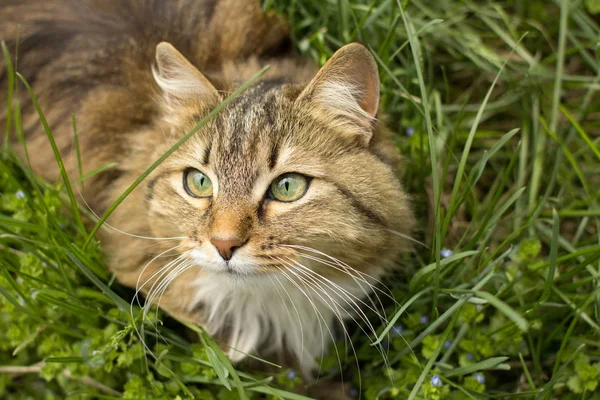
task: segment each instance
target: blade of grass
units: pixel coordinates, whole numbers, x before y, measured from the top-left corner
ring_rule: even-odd
[[[584,321],[596,332],[600,332],[600,326],[591,318],[587,312],[583,311],[583,308],[580,307],[571,300],[559,289],[555,286],[552,287],[553,292],[559,296],[562,300],[565,303],[575,311],[576,315],[580,317]],[[600,293],[600,289],[596,289],[590,297],[590,301],[593,300],[595,294]]]
[[[350,40],[349,32],[348,11],[349,13],[347,0],[337,0],[338,10],[338,23],[341,29],[342,38],[346,41]]]
[[[1,46],[6,66],[7,84],[8,82],[7,93],[7,107],[6,124],[5,141],[4,145],[5,149],[8,149],[10,142],[10,138],[12,118],[12,99],[14,87],[15,75],[11,58],[7,47],[4,41],[2,41]]]
[[[77,200],[76,200],[71,186],[69,177],[63,162],[60,153],[49,126],[33,91],[29,84],[21,74],[17,72],[17,75],[24,85],[29,93],[31,99],[40,118],[40,120],[46,133],[60,171],[63,182],[68,194],[74,216],[77,224],[81,232],[85,232],[86,230],[78,207]]]
[[[428,22],[419,29],[414,35],[418,37],[422,35],[421,34],[426,32],[430,27],[444,22],[444,20],[442,19],[435,19]],[[397,57],[400,52],[409,44],[409,40],[406,40],[395,50],[393,54],[389,56],[389,59],[388,63],[392,60]]]
[[[419,344],[421,343],[423,339],[433,332],[441,325],[455,314],[457,314],[461,307],[472,297],[471,294],[466,294],[464,297],[458,300],[424,330],[403,349],[391,360],[390,364],[395,363]],[[494,276],[493,270],[486,275],[474,286],[472,291],[474,292],[482,287]]]
[[[83,179],[83,170],[81,152],[79,142],[79,136],[77,130],[75,114],[71,114],[72,122],[72,126],[74,138],[74,144],[76,152],[77,161],[78,167],[79,176],[78,180],[82,182]],[[83,182],[82,184],[82,191],[84,187]]]
[[[567,118],[571,123],[575,129],[588,146],[598,159],[600,162],[600,151],[596,145],[592,141],[581,126],[575,119],[569,111],[563,105],[559,105],[560,110]]]
[[[211,337],[206,334],[203,330],[196,326],[188,323],[184,324],[196,332],[199,336],[202,342],[206,348],[212,350],[215,358],[212,360],[220,367],[224,368],[231,376],[236,385],[240,399],[244,400],[248,399],[241,381],[237,372],[233,367],[231,363]]]
[[[535,400],[548,399],[548,395],[552,393],[552,389],[553,387],[563,375],[563,373],[566,367],[567,366],[572,363],[576,356],[582,351],[586,344],[582,344],[576,348],[563,365],[557,371],[553,373],[552,377],[549,382],[544,385],[538,392],[538,394],[535,398]],[[557,369],[560,364],[558,362],[554,365]]]
[[[584,187],[585,190],[589,197],[590,193],[589,186],[585,177],[573,155],[566,145],[564,143],[556,134],[556,133],[549,128],[544,118],[540,116],[540,121],[546,132],[554,141],[558,143],[564,154],[564,155],[572,166],[573,170]]]
[[[232,387],[230,382],[228,378],[229,378],[229,372],[225,366],[223,366],[214,350],[212,348],[207,346],[206,349],[206,354],[209,361],[211,365],[217,376],[225,388],[231,391]]]
[[[376,346],[380,344],[386,337],[397,321],[410,306],[423,295],[431,290],[427,288],[417,293],[408,300],[393,317],[379,336],[377,340],[372,343],[371,342],[371,346]]]
[[[411,279],[409,285],[409,289],[412,293],[422,282],[426,275],[434,271],[437,266],[435,262],[420,269]],[[469,251],[461,252],[451,255],[451,256],[440,261],[440,267],[444,267],[454,262],[473,255],[478,254],[479,251],[471,250]]]
[[[129,304],[119,296],[115,293],[107,286],[101,281],[97,278],[95,274],[88,269],[81,261],[70,252],[67,250],[63,250],[67,256],[81,271],[87,278],[91,281],[106,295],[116,304],[121,311],[125,311],[130,309]]]
[[[2,215],[0,215],[0,226],[9,227],[13,227],[30,231],[42,232],[44,231],[43,227],[27,222],[20,221],[13,218]]]
[[[566,350],[569,343],[568,339],[572,336],[574,329],[576,325],[579,320],[580,314],[574,311],[575,315],[562,339],[561,345],[556,355],[556,359],[555,363],[553,367],[553,372],[552,376],[554,377],[557,373],[563,358],[562,356]],[[585,308],[595,299],[593,294],[587,297],[587,299],[584,303],[581,308]]]
[[[475,186],[475,184],[479,181],[487,163],[514,135],[520,131],[520,128],[516,128],[504,134],[489,150],[487,150],[484,154],[481,160],[477,163],[473,169],[473,172],[477,172],[471,180],[471,186]]]
[[[438,346],[437,347],[429,358],[429,359],[418,378],[412,390],[411,391],[407,400],[411,400],[415,399],[419,392],[421,388],[426,377],[433,366],[439,355],[456,322],[458,318],[458,314],[459,313],[455,314],[443,333]]]
[[[541,298],[539,302],[540,303],[547,301],[551,293],[557,266],[558,238],[560,225],[558,215],[555,209],[553,209],[553,225],[551,242],[549,266],[546,281],[545,287]]]
[[[463,323],[458,332],[452,341],[450,347],[446,349],[446,350],[442,358],[440,359],[439,364],[445,364],[450,358],[465,336],[470,330],[469,324]]]
[[[513,154],[508,165],[503,174],[498,174],[499,184],[496,191],[493,195],[490,203],[486,206],[488,209],[477,231],[466,247],[470,248],[478,246],[480,248],[486,244],[497,226],[497,221],[522,194],[526,188],[522,188],[515,193],[498,208],[498,204],[506,186],[519,153],[518,154],[518,148]],[[484,240],[480,240],[481,236],[487,232]],[[491,190],[489,194],[493,193]]]
[[[568,21],[570,5],[568,0],[561,0],[560,5],[560,17],[559,32],[558,47],[556,63],[556,69],[554,73],[555,78],[554,82],[551,113],[550,126],[550,131],[556,132],[558,122],[560,101],[564,71],[564,63],[565,55],[566,39],[568,28]]]
[[[410,22],[409,17],[403,8],[399,0],[396,0],[405,26],[413,57],[421,94],[429,145],[431,164],[431,172],[434,197],[434,205],[435,209],[434,218],[434,255],[436,264],[433,301],[433,309],[436,315],[439,315],[438,306],[438,300],[440,285],[440,258],[442,237],[441,228],[440,198],[441,191],[440,187],[441,183],[438,176],[438,167],[435,140],[433,132],[433,127],[428,96],[421,67],[421,51],[418,39],[415,35],[413,24]]]
[[[488,292],[480,291],[474,291],[475,296],[482,298],[488,301],[488,302],[516,324],[519,329],[524,332],[527,332],[529,328],[529,324],[526,319],[522,317],[519,313],[502,301],[495,296]]]
[[[399,88],[404,95],[421,114],[424,115],[424,112],[421,105],[415,101],[414,97],[408,91],[402,83],[398,79],[384,62],[374,50],[372,47],[368,46],[371,52],[379,64],[392,80]]]
[[[315,400],[315,399],[298,394],[293,393],[278,389],[267,387],[251,387],[253,388],[248,388],[248,390],[260,393],[266,394],[270,394],[274,396],[280,397],[284,399],[295,400]]]
[[[502,364],[510,358],[503,356],[501,357],[495,357],[487,359],[483,361],[462,367],[456,368],[445,374],[446,377],[461,376],[473,373],[478,371],[491,369],[510,370],[510,366],[507,364]]]
[[[72,184],[82,183],[89,178],[107,170],[115,167],[119,164],[115,162],[111,162],[106,164],[91,171],[83,175],[72,181]],[[83,190],[83,186],[82,184],[82,188]]]
[[[536,388],[535,384],[533,380],[530,372],[525,361],[521,352],[519,352],[519,357],[525,376],[530,387],[535,390]]]
[[[21,115],[21,108],[20,103],[17,99],[14,103],[15,129],[17,137],[23,148],[28,167],[28,169],[24,168],[17,157],[14,162],[20,166],[27,179],[30,183],[39,199],[42,199],[41,204],[43,211],[43,217],[38,217],[41,229],[49,232],[56,227],[61,239],[65,239],[65,234],[56,220],[53,214],[49,209],[44,199],[44,194],[42,191],[42,184],[38,178],[33,174],[29,155],[23,129]],[[72,291],[72,284],[65,271],[62,263],[58,263],[58,268],[62,277],[65,286]],[[49,250],[58,258],[55,246],[51,245]]]
[[[442,232],[445,233],[449,226],[452,218],[459,205],[456,202],[457,197],[460,186],[461,185],[464,172],[475,134],[483,115],[485,108],[494,89],[514,50],[514,47],[511,52],[496,75],[481,104],[479,108],[468,135],[458,167],[454,184],[452,190],[450,202],[444,223]],[[519,43],[524,39],[525,35],[523,35],[518,42]]]

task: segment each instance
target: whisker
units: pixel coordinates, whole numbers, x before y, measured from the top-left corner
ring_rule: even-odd
[[[301,256],[316,261],[345,273],[352,278],[370,300],[374,308],[377,308],[362,285],[354,278],[357,278],[366,284],[372,291],[385,315],[385,308],[379,296],[376,292],[380,292],[392,300],[396,304],[398,304],[394,298],[390,289],[379,280],[367,274],[357,270],[336,258],[314,249],[305,246],[289,245],[281,245],[284,247],[290,247],[298,249],[302,249],[314,253],[322,255],[333,261],[334,264],[318,257],[309,255],[301,252],[297,252]],[[382,345],[377,345],[378,350],[382,356],[385,365],[389,368],[389,362],[385,351]],[[381,285],[389,291],[389,294],[376,287],[364,278],[368,277]],[[361,318],[367,323],[375,338],[377,337],[376,331],[366,316],[363,319],[364,312]],[[314,273],[315,272],[307,268],[306,269]],[[387,317],[383,321],[387,321]]]
[[[368,274],[358,270],[352,267],[340,260],[327,254],[312,248],[304,246],[282,244],[278,246],[294,248],[307,251],[321,255],[327,258],[335,263],[338,267],[346,268],[355,273],[359,275],[357,278],[361,278],[364,282],[370,286],[374,286],[365,279],[367,278],[371,279],[381,286],[385,288],[391,293],[391,290],[382,282],[376,278]],[[382,291],[382,293],[388,296],[390,295]],[[395,298],[390,297],[391,301]],[[335,268],[334,265],[329,265],[331,266]],[[338,270],[345,272],[339,269]]]
[[[181,259],[185,253],[173,260],[164,267],[160,269],[144,282],[140,288],[139,283],[142,273],[138,278],[136,285],[136,292],[130,306],[130,312],[133,320],[133,301],[137,299],[138,304],[142,309],[142,320],[140,329],[138,329],[137,324],[133,324],[136,333],[143,347],[144,355],[147,363],[147,354],[151,354],[155,359],[156,357],[147,344],[144,338],[145,336],[145,328],[144,321],[146,318],[147,313],[146,308],[146,299],[143,306],[139,303],[139,293],[144,286],[155,276],[160,273],[161,276],[179,261],[181,261]],[[163,337],[160,333],[157,325],[154,325],[150,320],[150,323],[160,337]],[[152,260],[141,270],[143,272],[153,260]],[[155,281],[149,291],[150,294],[156,282]],[[170,251],[171,249],[165,250]]]
[[[150,237],[128,233],[117,228],[112,226],[105,221],[103,225],[107,227],[112,229],[117,232],[125,235],[137,238],[151,240],[181,240],[186,238],[185,236],[181,237],[174,237],[160,238]],[[75,186],[80,197],[82,201],[85,205],[89,212],[94,215],[96,219],[100,220],[100,216],[93,210],[85,198],[80,188],[78,183],[75,183]]]
[[[183,255],[181,255],[157,270],[154,274],[148,278],[136,292],[136,297],[144,286],[151,281],[153,281],[151,286],[146,295],[144,299],[144,303],[143,305],[139,303],[139,296],[138,299],[138,304],[142,310],[142,325],[146,319],[148,303],[152,304],[152,301],[149,301],[153,295],[154,287],[161,282],[161,278],[165,275],[170,271],[175,268],[183,261]],[[152,321],[148,320],[152,326],[154,328],[158,330],[158,328]]]
[[[155,318],[158,319],[158,309],[163,296],[166,291],[168,287],[178,276],[182,274],[189,269],[195,266],[192,260],[188,260],[188,261],[181,264],[176,270],[172,271],[168,277],[164,280],[164,284],[162,289],[157,289],[157,294],[160,293],[160,297],[156,303],[157,308],[156,310],[156,314]],[[154,298],[151,300],[154,301]]]
[[[166,243],[172,242],[172,240],[160,240],[162,241],[152,242],[153,243],[140,247],[145,250],[150,250],[155,247],[160,246]],[[181,247],[184,244],[180,244]]]
[[[167,287],[181,272],[184,269],[192,263],[192,260],[187,260],[181,259],[179,263],[175,266],[170,268],[170,270],[166,276],[160,280],[158,285],[155,290],[150,290],[146,299],[146,303],[150,304],[154,303],[154,300],[160,293],[161,297]],[[159,280],[156,280],[155,283],[159,281]]]
[[[142,323],[146,318],[147,314],[147,310],[148,304],[153,304],[153,300],[156,292],[155,288],[158,284],[157,291],[161,286],[164,280],[162,280],[165,275],[169,276],[169,275],[173,270],[178,268],[184,260],[185,253],[184,253],[156,271],[153,275],[146,280],[140,289],[152,280],[154,280],[144,300],[143,306],[141,306],[143,311],[142,318]],[[155,329],[159,329],[149,320],[148,320]]]
[[[413,242],[418,244],[428,249],[430,249],[431,248],[424,243],[405,234],[395,231],[396,230],[387,229],[387,231],[393,234]]]
[[[340,292],[346,296],[354,298],[353,301],[356,307],[359,309],[361,308],[354,301],[355,300],[359,302],[372,311],[385,323],[388,323],[387,319],[382,316],[379,311],[373,308],[358,297],[341,286],[327,278],[315,271],[309,268],[298,262],[293,262],[296,266],[301,268],[307,272],[305,273],[313,274],[321,280],[324,284],[328,284],[331,288],[336,289]]]
[[[153,258],[143,267],[138,276],[138,278],[136,282],[136,291],[133,297],[131,304],[132,307],[134,302],[132,301],[137,300],[139,306],[141,306],[140,302],[139,301],[139,293],[142,288],[145,284],[145,282],[141,287],[139,286],[141,277],[148,266],[159,257],[168,252],[181,246],[179,245],[172,247],[164,251]],[[133,318],[133,310],[131,307],[131,314]],[[149,278],[150,280],[154,275]]]
[[[304,356],[304,334],[301,317],[295,304],[287,290],[285,289],[279,280],[275,277],[279,283],[283,290],[287,296],[296,314],[298,322],[298,325],[300,329],[301,345],[300,358],[299,363],[302,364],[302,359]],[[288,307],[280,293],[278,288],[274,283],[271,274],[268,274],[269,279],[272,283],[279,296],[284,304],[285,307],[288,311],[288,315],[291,314]],[[290,317],[290,323],[293,323],[291,316]]]
[[[332,261],[329,261],[300,252],[298,252],[301,256],[315,261],[320,262],[348,275],[348,276],[357,278],[364,282],[374,292],[379,292],[384,295],[398,305],[397,301],[393,298],[392,292],[384,283],[370,275],[355,269],[338,259],[319,251],[308,247],[288,245],[281,245],[283,246],[300,248],[314,253],[321,254]],[[378,284],[385,288],[388,292],[387,293],[367,281],[365,277],[370,278]],[[359,286],[362,290],[362,285],[355,281]],[[358,276],[350,273],[351,272],[358,274]],[[380,304],[381,302],[376,293],[374,294],[378,297]]]
[[[152,295],[148,297],[147,301],[148,305],[145,304],[143,310],[143,320],[145,319],[148,313],[150,307],[155,304],[154,300],[160,292],[160,296],[158,300],[155,305],[156,306],[155,313],[155,320],[159,321],[158,320],[158,313],[160,306],[160,302],[168,286],[173,280],[187,269],[185,266],[189,267],[191,262],[192,261],[187,261],[188,265],[184,262],[180,263],[176,270],[171,272],[169,276],[174,275],[170,278],[168,277],[160,284],[164,286],[161,290],[160,286]],[[153,324],[151,320],[147,319],[156,331],[157,335],[157,342],[159,337],[166,342],[166,340],[159,331],[157,325]]]
[[[316,306],[313,299],[311,299],[307,292],[300,287],[292,278],[281,269],[278,271],[301,292],[300,293],[308,300],[316,314],[320,329],[321,333],[321,343],[325,342],[324,341],[324,337],[321,322],[322,321],[333,343],[335,343],[335,339],[331,331],[327,322],[320,311]],[[323,362],[325,349],[321,345],[321,354],[319,372],[320,376],[321,367]],[[341,371],[342,365],[340,356],[336,346],[336,354]],[[284,261],[278,258],[277,258],[280,262],[284,263]]]
[[[369,301],[373,307],[373,309],[377,309],[377,306],[373,300],[370,295],[372,293],[376,297],[384,316],[383,320],[380,315],[378,315],[384,324],[387,320],[387,315],[382,301],[377,293],[378,290],[385,294],[387,296],[391,298],[395,303],[395,300],[386,293],[377,288],[373,285],[360,276],[358,277],[346,269],[340,269],[339,266],[333,264],[329,261],[313,256],[300,252],[297,253],[301,256],[300,257],[315,261],[333,268],[344,273],[352,278],[356,284],[361,290],[365,296]],[[357,279],[361,280],[364,283],[369,287],[370,291],[367,291],[363,286]]]
[[[354,321],[362,332],[369,338],[369,333],[364,329],[362,327],[352,314],[350,313],[328,294],[326,290],[321,286],[315,278],[324,278],[317,273],[294,261],[295,266],[292,267],[299,272],[302,272],[297,266],[302,266],[305,269],[304,274],[311,279],[325,295],[333,302],[344,310],[346,314]],[[373,335],[374,339],[377,339],[377,334],[375,329],[364,312],[361,309],[354,301],[346,296],[346,298],[342,297],[339,293],[336,293],[353,311],[357,313],[362,320],[366,323]],[[377,347],[384,360],[386,366],[389,364],[383,346],[379,345]],[[313,273],[312,277],[308,272]],[[352,305],[348,300],[352,301]]]
[[[293,261],[295,265],[291,265],[294,269],[308,278],[333,302],[341,308],[359,327],[365,335],[369,336],[369,334],[362,328],[358,322],[351,313],[350,313],[343,307],[334,299],[327,292],[319,282],[316,278],[322,278],[319,274],[303,266],[307,270],[303,271],[296,266],[302,265]],[[358,305],[351,299],[342,297],[340,293],[336,292],[335,294],[349,306],[353,311],[357,313],[360,318],[366,323],[373,333],[374,336],[377,337],[376,332],[370,321]],[[348,300],[352,301],[352,305],[349,301]]]
[[[315,285],[298,275],[293,270],[289,270],[289,272],[296,276],[299,280],[305,284],[311,284],[313,291],[321,300],[331,310],[338,320],[341,326],[344,333],[344,337],[347,338],[355,358],[357,369],[359,376],[359,381],[361,381],[360,374],[360,369],[358,359],[351,337],[344,324],[343,319],[339,311],[338,307],[341,307],[326,291],[321,288],[321,292],[331,300],[331,304],[316,290]],[[340,371],[342,371],[341,359],[339,353],[335,344],[335,340],[332,335],[332,341],[338,357],[339,367],[340,365]],[[293,264],[288,264],[288,267],[294,268]],[[294,261],[288,258],[288,262]],[[342,385],[343,383],[343,375],[342,377]]]
[[[182,259],[183,255],[179,255],[179,256],[173,259],[166,264],[161,267],[157,268],[157,270],[140,285],[140,280],[142,276],[143,271],[151,264],[149,263],[143,268],[142,273],[139,274],[138,279],[136,283],[136,296],[138,296],[139,292],[151,281],[158,275],[164,274],[168,268],[174,264]],[[152,290],[153,286],[152,286],[148,292]],[[157,255],[153,260],[157,258]],[[152,284],[154,285],[156,281]]]

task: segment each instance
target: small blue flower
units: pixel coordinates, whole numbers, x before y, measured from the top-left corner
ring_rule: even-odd
[[[18,190],[15,194],[16,197],[20,199],[22,199],[26,198],[26,194],[21,190]]]
[[[440,254],[443,258],[447,258],[451,256],[452,256],[453,252],[452,250],[444,248],[441,252]]]
[[[392,332],[393,336],[400,336],[403,332],[403,326],[399,325],[392,328]]]
[[[407,127],[405,132],[406,134],[406,136],[411,137],[413,136],[415,131],[414,127],[410,126],[408,127]]]
[[[485,378],[483,374],[479,373],[475,373],[474,376],[475,380],[480,383],[484,383],[485,382]]]
[[[424,325],[425,325],[429,323],[429,317],[425,315],[424,315],[420,317],[420,323]]]
[[[473,355],[471,353],[467,353],[466,355],[466,359],[469,361],[471,361],[473,359]]]
[[[440,375],[433,375],[430,379],[431,384],[434,386],[438,387],[442,385],[442,382],[439,376]]]
[[[452,343],[450,340],[446,340],[443,345],[443,346],[445,349],[449,349],[451,347]]]
[[[483,305],[481,304],[477,304],[476,307],[477,310],[479,310],[483,309]]]
[[[293,380],[297,378],[297,374],[295,370],[294,369],[290,369],[287,373],[287,377],[289,380]]]
[[[359,395],[357,394],[359,394],[357,389],[353,387],[353,388],[350,389],[349,392],[350,397],[355,398]]]

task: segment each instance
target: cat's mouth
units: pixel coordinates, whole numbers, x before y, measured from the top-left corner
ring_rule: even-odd
[[[216,274],[227,276],[235,276],[235,277],[256,275],[258,266],[248,255],[237,254],[228,260],[224,260],[218,253],[210,251],[212,249],[206,249],[201,247],[193,249],[189,252],[189,256],[194,263],[204,270]]]
[[[240,277],[245,275],[249,275],[248,273],[244,273],[244,274],[240,273],[240,271],[233,266],[231,264],[229,261],[225,261],[225,268],[223,268],[219,271],[216,272],[219,274],[234,277]]]

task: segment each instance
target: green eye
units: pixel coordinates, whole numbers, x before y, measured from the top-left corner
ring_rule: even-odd
[[[295,201],[302,197],[306,192],[308,188],[309,180],[308,178],[300,174],[294,173],[288,173],[280,176],[273,181],[270,186],[269,193],[270,197],[281,202],[290,202]]]
[[[213,186],[211,180],[203,173],[196,169],[191,168],[184,171],[184,187],[188,194],[193,197],[200,198],[204,198],[212,196],[213,192]]]

